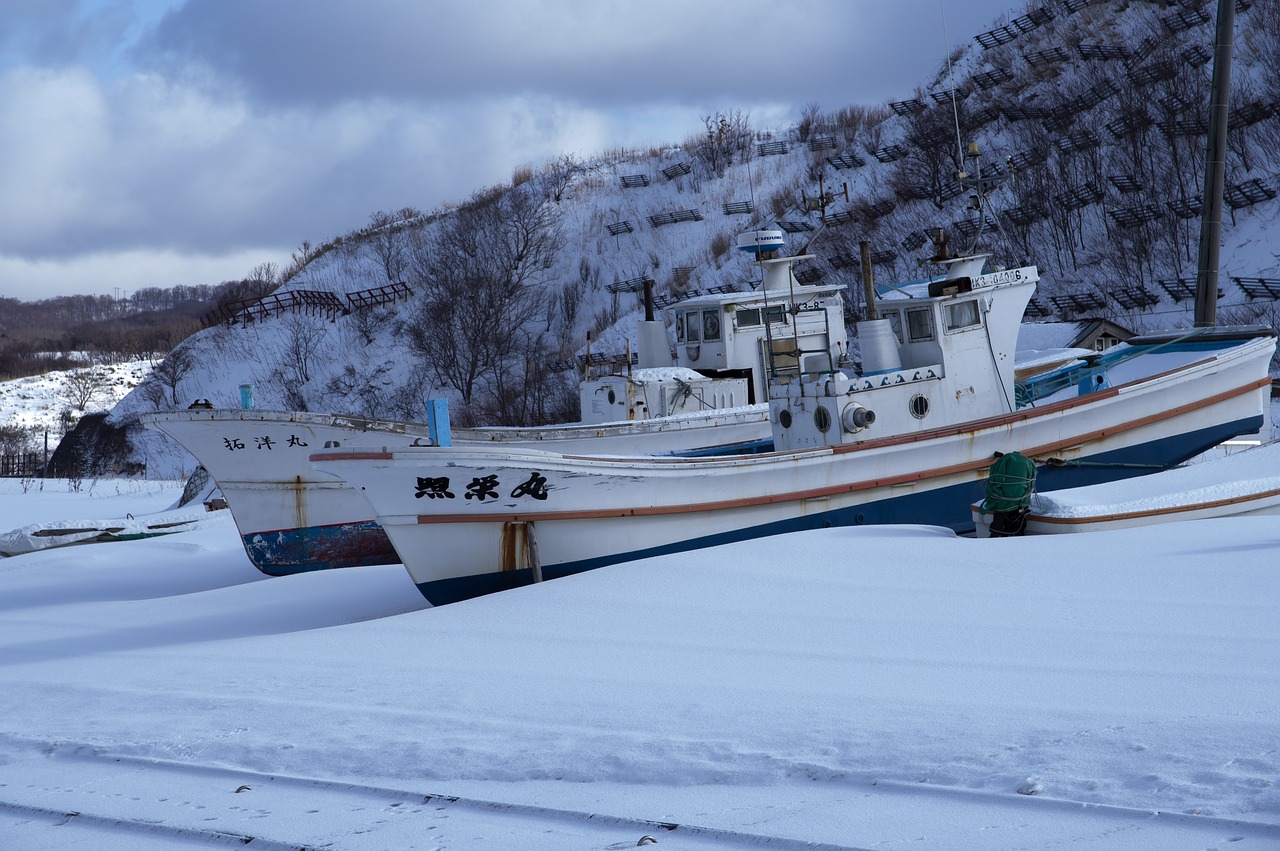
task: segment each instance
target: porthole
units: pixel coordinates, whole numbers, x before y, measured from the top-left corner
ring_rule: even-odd
[[[928,398],[923,395],[917,394],[912,397],[909,403],[909,409],[912,416],[918,419],[923,419],[929,414],[929,403]]]
[[[814,413],[814,425],[820,433],[825,433],[829,431],[832,423],[832,419],[829,411],[824,407],[819,406]]]
[[[779,412],[778,419],[779,424],[785,429],[790,428],[792,421],[792,415],[788,409],[784,409]]]
[[[615,392],[613,388],[609,388],[607,395],[608,404],[613,406],[616,402],[616,397]]]

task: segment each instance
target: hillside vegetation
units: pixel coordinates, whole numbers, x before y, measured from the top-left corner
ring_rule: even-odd
[[[531,424],[575,418],[581,355],[625,353],[644,279],[652,279],[663,304],[695,290],[749,288],[760,276],[732,247],[735,234],[759,226],[789,232],[792,252],[811,252],[801,276],[847,284],[849,320],[862,315],[857,243],[871,240],[877,280],[909,280],[932,272],[918,261],[932,252],[929,233],[944,228],[954,251],[976,239],[1001,264],[1037,263],[1043,279],[1030,313],[1048,321],[1108,317],[1135,330],[1190,325],[1214,25],[1212,3],[1054,0],[1027,7],[948,56],[935,78],[883,106],[853,106],[828,113],[810,104],[794,128],[757,128],[740,112],[712,114],[681,143],[646,151],[617,150],[585,158],[569,153],[439,211],[377,212],[358,230],[300,250],[288,273],[257,276],[273,293],[227,303],[219,321],[180,343],[147,381],[115,407],[110,421],[128,428],[142,411],[186,406],[196,398],[236,407],[241,384],[253,384],[258,406],[420,419],[424,398],[447,396],[459,423]],[[1274,322],[1280,263],[1273,238],[1280,191],[1280,3],[1238,0],[1220,322]],[[999,181],[981,219],[954,178],[960,169]]]

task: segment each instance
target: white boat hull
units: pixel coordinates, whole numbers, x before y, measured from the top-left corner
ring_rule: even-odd
[[[221,487],[251,561],[266,574],[283,575],[320,569],[399,562],[399,556],[377,522],[367,501],[340,478],[313,469],[307,457],[323,446],[375,445],[392,448],[430,443],[427,425],[321,414],[248,410],[191,409],[147,416],[146,424],[168,435],[199,460]],[[769,440],[768,407],[760,405],[694,415],[622,423],[534,428],[495,428],[454,430],[453,439],[457,445],[514,446],[549,446],[567,452],[654,454],[693,451],[729,451]]]
[[[1104,531],[1165,523],[1226,517],[1237,517],[1280,514],[1280,489],[1258,494],[1219,501],[1198,502],[1174,507],[1131,512],[1124,512],[1086,517],[1059,517],[1029,513],[1025,533],[1031,535],[1062,534]],[[991,515],[982,515],[976,510],[973,514],[977,537],[990,537]]]
[[[1123,481],[1032,496],[1024,534],[1034,535],[1092,532],[1190,520],[1280,514],[1280,444],[1269,444],[1141,478],[1141,488]],[[980,504],[971,506],[977,537],[989,537],[993,515],[980,512]]]
[[[908,522],[970,527],[969,508],[996,453],[1019,451],[1041,464],[1041,488],[1066,487],[1139,474],[1179,463],[1230,437],[1260,429],[1270,381],[1266,371],[1275,343],[1269,338],[1246,343],[1164,374],[1047,405],[950,427],[835,447],[737,458],[685,459],[588,458],[535,452],[400,448],[320,451],[311,456],[317,468],[347,480],[364,492],[416,584],[435,603],[524,583],[537,573],[549,578],[648,555],[821,526]]]

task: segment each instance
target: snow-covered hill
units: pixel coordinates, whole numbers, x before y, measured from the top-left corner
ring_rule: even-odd
[[[138,359],[65,370],[50,371],[40,375],[0,382],[0,424],[59,435],[66,418],[77,418],[85,412],[110,410],[144,380],[154,366],[151,359]],[[85,402],[83,411],[78,405],[81,401]]]
[[[681,145],[562,159],[514,176],[512,186],[483,189],[465,204],[417,218],[376,217],[379,223],[302,252],[294,274],[276,291],[278,310],[235,314],[187,340],[164,367],[114,408],[111,421],[129,428],[141,412],[208,399],[220,407],[240,404],[240,385],[253,385],[257,407],[320,410],[419,420],[424,398],[447,395],[461,421],[532,421],[571,415],[576,369],[560,369],[591,345],[592,354],[624,352],[640,301],[635,289],[647,277],[668,302],[687,290],[750,287],[759,275],[731,246],[736,234],[759,226],[787,230],[792,254],[813,240],[805,274],[848,284],[851,319],[861,312],[858,241],[871,240],[878,281],[915,279],[931,249],[925,231],[945,227],[955,248],[964,246],[979,220],[954,182],[957,168],[1000,178],[981,226],[984,245],[1000,263],[1037,262],[1044,278],[1031,312],[1050,321],[1105,316],[1137,331],[1190,324],[1201,180],[1213,25],[1211,7],[1195,0],[1166,4],[1105,0],[1059,0],[1025,7],[953,53],[934,78],[886,106],[810,115],[796,128],[750,128],[749,115],[713,115]],[[1272,322],[1279,293],[1280,123],[1280,14],[1275,3],[1240,3],[1234,70],[1233,116],[1219,320]],[[412,290],[378,305],[379,289],[402,281]],[[156,435],[134,434],[139,454],[147,455]],[[957,142],[976,142],[979,157],[962,157]],[[825,227],[816,199],[825,191]]]

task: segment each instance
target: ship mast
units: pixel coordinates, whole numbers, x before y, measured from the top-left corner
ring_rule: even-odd
[[[1197,327],[1215,325],[1220,259],[1220,247],[1228,121],[1228,105],[1234,24],[1235,0],[1218,0],[1215,43],[1201,227],[1197,269],[1197,284],[1194,321]]]

